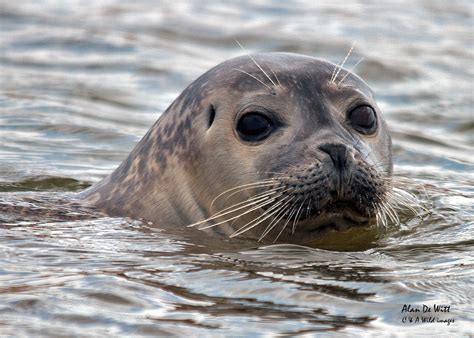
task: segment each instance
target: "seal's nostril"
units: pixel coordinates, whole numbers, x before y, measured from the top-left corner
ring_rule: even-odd
[[[339,144],[327,143],[319,146],[319,149],[327,153],[330,157],[334,165],[334,167],[340,170],[345,168],[346,167],[347,159],[347,153],[348,151],[347,146],[343,145],[345,144]]]

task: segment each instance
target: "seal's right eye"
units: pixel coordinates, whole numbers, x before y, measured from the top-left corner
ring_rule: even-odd
[[[237,124],[237,131],[241,139],[245,141],[260,141],[264,139],[269,136],[273,129],[273,124],[271,120],[263,114],[256,112],[251,112],[246,114],[241,117]]]
[[[377,119],[376,114],[373,108],[367,105],[361,105],[351,110],[348,117],[351,124],[353,128],[354,128],[359,132],[366,135],[372,134],[376,131],[377,125]]]

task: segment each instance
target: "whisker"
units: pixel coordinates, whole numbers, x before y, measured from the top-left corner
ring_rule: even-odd
[[[229,192],[240,189],[240,188],[249,187],[249,189],[257,187],[260,187],[260,185],[265,186],[270,185],[276,181],[273,180],[265,180],[263,181],[246,184],[240,185],[226,190],[215,197],[212,201],[210,205],[210,209],[212,209],[213,206],[217,199],[218,199],[223,195]]]
[[[283,226],[282,229],[276,237],[273,242],[275,243],[286,228],[297,209],[296,204],[295,204],[290,211],[290,214],[287,220]]]
[[[387,223],[386,221],[386,224],[388,226],[391,224],[389,223],[394,223],[394,219],[387,207],[386,206],[384,202],[381,206],[383,209]]]
[[[205,223],[212,220],[226,215],[234,212],[241,209],[269,199],[273,197],[270,196],[277,193],[274,193],[268,196],[261,196],[254,200],[254,198],[250,198],[247,200],[243,202],[236,203],[236,204],[224,209],[217,213],[212,215],[209,217],[201,221],[189,225],[186,227],[192,227],[199,224]],[[235,208],[238,205],[243,204],[241,203],[246,204],[238,208]],[[235,209],[228,211],[226,210],[232,209],[233,208]]]
[[[276,215],[275,216],[274,220],[267,226],[260,237],[258,241],[260,242],[278,223],[284,216],[285,214],[291,206],[291,202],[295,197],[294,195],[292,198],[288,200],[285,204],[280,207],[280,212]]]
[[[254,197],[250,198],[246,201],[237,203],[232,206],[225,209],[219,212],[204,220],[187,226],[188,227],[192,227],[196,225],[204,223],[224,216],[245,208],[250,207],[258,203],[263,202],[263,204],[257,206],[234,217],[225,220],[216,224],[212,224],[201,228],[198,230],[202,230],[216,226],[240,217],[250,212],[258,209],[276,200],[283,195],[287,191],[291,189],[289,188],[280,192],[276,191],[271,193],[265,192],[265,196],[261,196],[255,201],[251,201]],[[234,207],[242,203],[244,203],[244,205],[237,208]],[[226,210],[231,208],[235,209],[224,212]]]
[[[379,228],[379,214],[374,202],[371,203],[371,204],[374,211],[376,224],[376,227]]]
[[[266,66],[270,69],[270,70],[277,81],[279,87],[281,84],[279,80],[275,73],[269,65]]]
[[[410,210],[414,215],[419,216],[419,215],[418,211],[409,204],[407,200],[403,200],[404,197],[398,194],[398,191],[397,193],[391,192],[387,192],[386,195],[390,200],[390,202],[393,202],[396,206],[397,207],[404,207]]]
[[[300,206],[296,215],[295,220],[293,223],[292,230],[292,235],[294,235],[296,227],[296,224],[300,216],[300,213],[305,202],[307,197],[306,196],[303,200],[303,201]]]
[[[247,55],[253,62],[264,74],[269,80],[273,85],[273,86],[277,87],[277,85],[275,83],[263,69],[255,60],[250,54],[247,54]],[[234,39],[234,40],[240,47],[244,52],[246,52],[245,48],[242,46],[238,40]]]
[[[237,208],[234,208],[226,212],[221,212],[201,221],[197,222],[187,226],[188,227],[193,227],[200,224],[207,223],[216,219],[221,218],[227,215],[232,214],[242,209],[248,208],[260,204],[258,203],[262,203],[270,201],[274,197],[266,196],[259,199],[252,201],[248,202],[244,205]],[[229,218],[219,224],[229,221],[236,218]],[[211,227],[217,225],[217,224],[212,224],[208,227]],[[200,228],[200,230],[202,229],[204,228]]]
[[[393,218],[394,223],[397,225],[401,224],[400,223],[400,220],[397,213],[396,212],[393,207],[389,203],[385,202],[385,205],[388,211],[389,211]]]
[[[384,216],[385,219],[388,215],[388,218],[390,218],[390,216],[387,211],[383,203],[379,203],[379,207]]]
[[[278,186],[278,187],[264,191],[258,194],[261,194],[269,192],[276,191],[280,190],[284,188],[283,186]],[[245,190],[250,189],[248,188],[244,188],[246,189],[239,190],[234,192],[225,198],[228,199],[237,194]],[[252,188],[259,188],[267,186],[265,185],[263,186],[257,186]],[[272,186],[275,184],[271,184],[268,186]]]
[[[286,197],[280,201],[267,210],[261,215],[255,219],[247,223],[228,237],[232,238],[238,236],[250,230],[262,222],[275,214],[279,211],[278,206],[279,206],[286,201],[289,197]],[[273,211],[272,212],[273,209],[277,209]]]
[[[423,206],[420,202],[418,198],[414,195],[402,189],[396,187],[392,187],[392,192],[398,196],[396,197],[399,197],[406,201],[406,203],[410,203],[414,204],[418,206],[424,211],[430,213],[431,211]]]
[[[375,210],[377,219],[377,226],[380,227],[380,225],[384,228],[388,227],[387,226],[386,220],[386,216],[385,212],[380,203],[377,205],[374,204],[376,203],[372,203],[373,206]]]
[[[239,202],[219,211],[219,212],[213,214],[210,218],[213,219],[224,216],[225,215],[240,210],[244,208],[265,200],[271,198],[271,196],[277,194],[277,192],[270,192],[272,193],[267,193],[262,195],[253,197],[241,202]]]
[[[236,68],[232,68],[235,70],[243,73],[251,77],[259,82],[266,87],[271,91],[274,90],[271,87],[255,76],[243,70]]]
[[[236,216],[232,217],[220,222],[206,226],[199,228],[199,230],[203,230],[214,227],[221,224],[228,222],[237,218],[239,218],[246,214],[259,209],[269,204],[274,202],[277,198],[281,196],[281,195],[278,196],[269,198],[264,201],[256,206],[255,206],[248,210],[243,212]],[[190,226],[193,226],[197,224],[201,224],[204,222],[199,222],[192,225]],[[227,213],[226,214],[235,212],[236,211],[231,211]],[[221,215],[217,217],[221,217],[224,215]]]
[[[311,209],[312,197],[310,197],[310,200],[306,209],[306,218],[308,218],[310,214]]]
[[[353,72],[358,65],[364,60],[364,57],[361,57],[353,67],[351,67],[351,69],[347,71],[345,75],[342,78],[337,84],[339,86],[351,72],[352,74]]]
[[[392,187],[391,191],[387,191],[386,195],[387,197],[387,202],[391,205],[392,209],[404,210],[409,210],[413,215],[423,221],[423,214],[419,211],[420,209],[424,212],[429,214],[432,212],[424,206],[420,201],[417,196],[409,192],[397,187]],[[395,179],[398,183],[406,181],[405,180],[398,178]]]
[[[331,82],[335,82],[339,73],[343,67],[345,63],[350,55],[355,46],[356,42],[354,42],[349,50],[347,54],[338,68],[337,72],[333,75],[335,76],[331,78]]]
[[[377,210],[380,216],[380,220],[382,224],[383,229],[384,228],[387,228],[387,222],[386,215],[383,209],[381,207],[380,209],[380,204],[378,208],[377,209]]]
[[[383,216],[379,209],[377,207],[376,211],[377,221],[377,225],[380,229],[380,227],[385,228],[385,227],[382,220]]]
[[[339,66],[339,63],[337,63],[337,65],[336,63],[333,71],[331,75],[330,82],[335,82],[333,81],[334,77],[334,76]]]

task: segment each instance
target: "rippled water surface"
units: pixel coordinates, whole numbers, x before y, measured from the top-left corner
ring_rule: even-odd
[[[234,241],[217,241],[184,229],[166,230],[154,228],[137,220],[104,217],[86,220],[71,214],[62,221],[30,217],[0,224],[0,335],[26,336],[157,335],[204,335],[295,334],[299,333],[354,334],[473,334],[474,203],[473,6],[469,1],[327,2],[240,1],[234,3],[167,1],[89,1],[30,1],[2,2],[0,17],[0,134],[0,190],[4,201],[23,195],[52,198],[56,195],[65,197],[102,179],[116,167],[145,132],[187,84],[215,64],[243,53],[234,42],[236,38],[250,51],[285,51],[306,54],[340,62],[353,42],[358,41],[347,67],[364,57],[356,72],[372,86],[392,132],[396,175],[410,181],[430,212],[421,220],[414,219],[381,234],[368,229],[346,234],[329,234],[312,248],[288,245],[262,246]],[[418,308],[442,304],[450,306],[449,312],[430,314],[439,319],[453,322],[409,323],[407,319],[429,314],[401,313],[405,303]]]

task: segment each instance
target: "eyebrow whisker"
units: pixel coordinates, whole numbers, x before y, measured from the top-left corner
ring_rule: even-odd
[[[356,44],[356,41],[354,41],[352,45],[347,54],[340,65],[338,65],[338,69],[337,71],[331,79],[332,80],[330,81],[335,83],[336,79],[344,65],[350,55]]]
[[[273,86],[278,87],[276,84],[270,77],[256,61],[250,54],[247,54],[247,55],[253,62],[264,74],[269,80],[273,85]],[[245,49],[238,40],[234,39],[234,40],[240,47],[245,53],[246,51]]]
[[[352,74],[354,70],[364,59],[364,57],[362,57],[353,65],[355,66],[352,66],[350,70],[348,70],[344,76],[342,78],[337,84],[338,85],[340,85],[344,80],[351,72]]]
[[[243,70],[236,68],[232,68],[235,70],[243,73],[251,77],[259,82],[270,90],[272,91],[272,88],[265,83],[261,80],[255,76]]]

